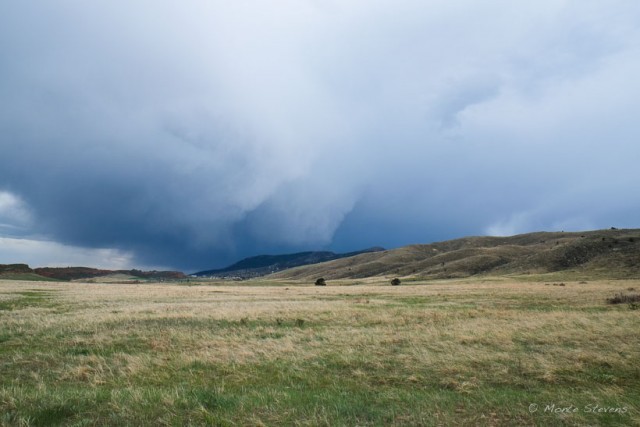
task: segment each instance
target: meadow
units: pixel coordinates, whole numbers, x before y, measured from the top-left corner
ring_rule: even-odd
[[[330,281],[325,288],[292,281],[120,284],[0,281],[0,426],[75,426],[292,425],[296,426],[439,425],[519,426],[640,425],[640,309],[634,304],[607,304],[607,297],[640,289],[640,280],[551,282],[499,278],[478,280],[414,281],[391,287],[386,279]]]

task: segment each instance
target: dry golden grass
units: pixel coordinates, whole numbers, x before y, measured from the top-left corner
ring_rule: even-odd
[[[387,275],[403,277],[415,276],[432,279],[474,277],[481,275],[526,275],[531,274],[570,275],[576,278],[605,278],[640,279],[640,265],[637,261],[640,253],[640,229],[610,229],[578,232],[538,232],[505,237],[493,237],[487,236],[469,237],[427,244],[406,246],[381,252],[372,252],[326,262],[287,269],[273,274],[267,277],[282,279],[294,279],[312,281],[320,277],[330,280],[341,278],[369,277]]]
[[[202,285],[45,283],[0,281],[0,346],[0,401],[1,425],[56,423],[122,424],[357,425],[427,425],[450,424],[491,425],[639,425],[638,403],[640,399],[640,334],[640,311],[606,304],[606,298],[631,287],[640,288],[640,281],[566,282],[565,286],[504,280],[416,282],[391,288],[386,279],[333,282],[326,288],[280,282],[207,283]],[[624,414],[589,414],[584,407],[592,404],[625,409]],[[545,411],[543,405],[578,406],[579,413],[561,414]],[[530,404],[540,404],[539,412],[529,412]]]

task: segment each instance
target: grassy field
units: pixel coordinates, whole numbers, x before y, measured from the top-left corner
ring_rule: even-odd
[[[324,288],[286,282],[259,282],[192,284],[97,284],[0,281],[0,426],[185,425],[399,425],[568,425],[640,425],[640,309],[628,304],[610,305],[605,300],[620,292],[639,292],[640,281],[598,281],[583,283],[522,282],[499,280],[415,282],[392,288],[387,281],[331,282]]]

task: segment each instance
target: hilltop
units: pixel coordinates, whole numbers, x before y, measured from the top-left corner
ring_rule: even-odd
[[[459,278],[481,275],[518,275],[555,273],[562,272],[582,276],[640,278],[640,229],[613,229],[579,232],[538,232],[505,237],[469,237],[429,244],[416,244],[396,249],[364,254],[327,262],[285,270],[268,276],[275,279],[302,279],[309,280],[320,277],[327,279],[358,278],[385,276],[412,277],[430,279]]]

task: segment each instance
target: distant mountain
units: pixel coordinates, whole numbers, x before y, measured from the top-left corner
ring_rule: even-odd
[[[7,278],[29,280],[60,280],[65,281],[89,279],[117,274],[127,275],[136,278],[151,280],[166,280],[183,279],[187,277],[184,273],[175,271],[155,271],[127,270],[108,270],[85,267],[48,267],[31,269],[27,264],[0,264],[0,278]]]
[[[222,269],[218,269],[202,271],[193,274],[194,276],[203,277],[230,278],[239,278],[244,279],[262,276],[283,270],[305,265],[315,264],[333,260],[356,256],[362,254],[384,251],[384,248],[374,247],[365,250],[354,252],[339,254],[328,251],[314,251],[280,255],[263,255],[246,258],[234,264]]]
[[[460,278],[481,275],[539,274],[565,272],[580,276],[619,278],[640,278],[640,229],[613,229],[579,232],[539,232],[506,237],[470,237],[429,244],[413,245],[386,251],[362,254],[346,258],[281,271],[268,276],[277,279],[295,279],[314,280],[319,277],[327,279],[352,278],[362,278],[375,276],[412,277],[432,279],[447,278]]]

